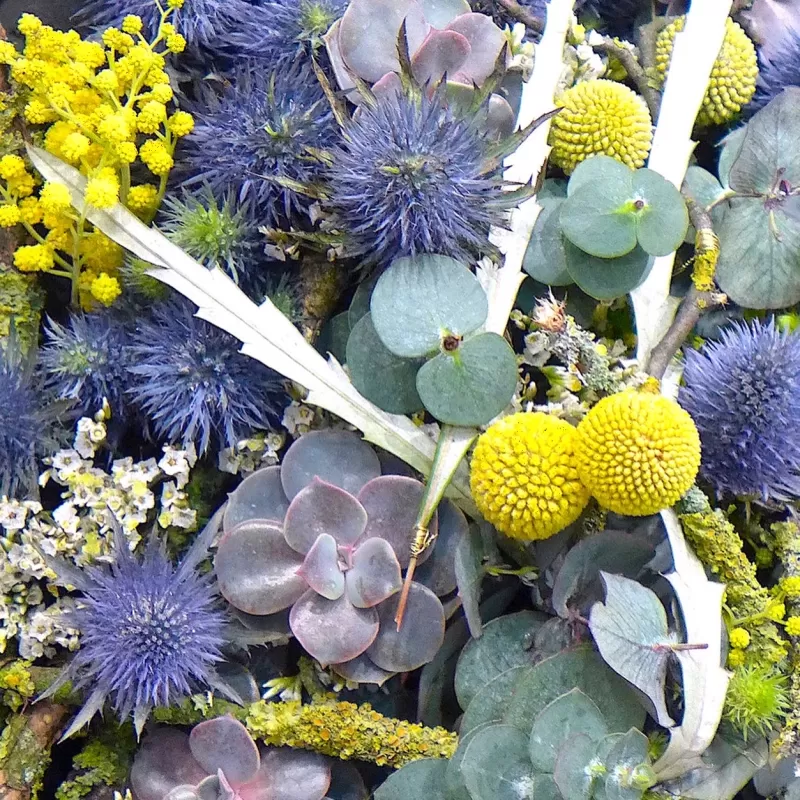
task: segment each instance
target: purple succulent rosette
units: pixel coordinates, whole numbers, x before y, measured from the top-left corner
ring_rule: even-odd
[[[433,86],[446,80],[448,101],[471,103],[475,87],[479,87],[493,74],[507,38],[488,15],[473,12],[466,0],[352,0],[342,18],[333,24],[324,38],[338,84],[354,102],[359,102],[354,76],[370,84],[376,96],[400,90],[401,84],[398,75],[401,70],[397,47],[401,26],[405,27],[412,74],[419,84]],[[489,126],[505,136],[513,131],[515,116],[509,103],[499,94],[492,94],[489,101]]]
[[[230,716],[222,716],[197,724],[188,735],[174,728],[158,728],[147,736],[137,754],[131,770],[131,789],[138,800],[322,800],[331,783],[331,768],[327,759],[317,754],[289,748],[259,747],[253,740],[244,725]]]
[[[398,632],[393,621],[402,583],[402,572],[409,564],[411,533],[425,485],[408,475],[384,474],[376,452],[357,435],[346,431],[319,431],[304,435],[288,449],[282,465],[261,470],[244,480],[228,500],[215,565],[220,590],[248,628],[251,620],[279,614],[289,607],[290,630],[311,656],[353,681],[382,683],[395,672],[412,670],[431,660],[442,644],[446,617],[439,596],[456,589],[452,554],[456,538],[466,533],[467,521],[456,507],[445,501],[430,527],[439,534],[436,547],[426,552],[412,585],[404,625]]]

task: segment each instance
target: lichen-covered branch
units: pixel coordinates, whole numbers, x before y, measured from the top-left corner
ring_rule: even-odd
[[[50,761],[50,751],[69,713],[68,707],[44,701],[10,717],[0,739],[0,797],[4,800],[30,800],[39,789],[45,771]]]

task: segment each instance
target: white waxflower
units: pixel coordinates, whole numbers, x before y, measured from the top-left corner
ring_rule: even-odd
[[[24,529],[28,512],[28,508],[17,500],[10,500],[4,496],[0,502],[0,525],[7,531],[12,531]]]
[[[185,507],[173,507],[171,510],[171,524],[176,527],[189,530],[195,528],[197,521],[197,512],[193,509]]]
[[[64,502],[53,511],[53,519],[60,528],[67,533],[77,533],[81,521],[76,508],[72,502]]]
[[[282,420],[282,424],[292,436],[298,436],[308,432],[315,419],[315,413],[312,408],[297,401],[292,401],[285,409]]]

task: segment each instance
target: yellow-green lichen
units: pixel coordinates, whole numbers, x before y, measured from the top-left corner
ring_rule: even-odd
[[[0,264],[0,346],[6,340],[11,330],[12,321],[23,353],[27,352],[38,343],[40,321],[43,304],[43,295],[34,276],[26,276],[12,269],[5,269]]]
[[[13,710],[18,710],[26,701],[33,697],[36,692],[35,685],[29,670],[31,662],[21,661],[15,661],[0,669],[0,690],[2,690],[2,703]]]

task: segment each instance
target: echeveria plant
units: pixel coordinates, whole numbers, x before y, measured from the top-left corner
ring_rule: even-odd
[[[138,800],[322,800],[330,784],[332,771],[326,759],[318,754],[287,748],[259,747],[253,740],[244,725],[229,715],[198,723],[188,735],[174,728],[158,728],[145,739],[135,758],[130,777],[131,786]]]
[[[432,86],[446,80],[449,99],[471,103],[475,87],[481,87],[494,72],[506,44],[506,36],[486,14],[473,13],[467,0],[352,0],[342,18],[332,26],[325,38],[332,65],[341,89],[347,91],[355,89],[358,79],[371,85],[375,95],[400,90],[399,74],[408,66],[417,84]],[[491,128],[507,133],[513,131],[515,116],[509,103],[498,94],[492,94],[489,101]],[[402,65],[397,41],[404,29],[409,58],[409,65]],[[359,101],[357,91],[350,95],[355,102]]]
[[[412,585],[405,625],[398,632],[393,622],[402,581],[401,570],[408,566],[414,519],[425,489],[422,483],[408,475],[382,474],[381,462],[373,449],[352,432],[328,430],[305,434],[289,448],[281,466],[268,467],[247,478],[230,497],[214,566],[222,595],[248,619],[276,614],[290,607],[289,622],[292,633],[313,657],[352,679],[381,683],[392,673],[414,669],[433,658],[443,639],[445,616],[438,594],[445,595],[456,589],[451,555],[446,555],[453,538],[467,530],[464,515],[447,502],[430,527],[440,534],[440,551]]]

